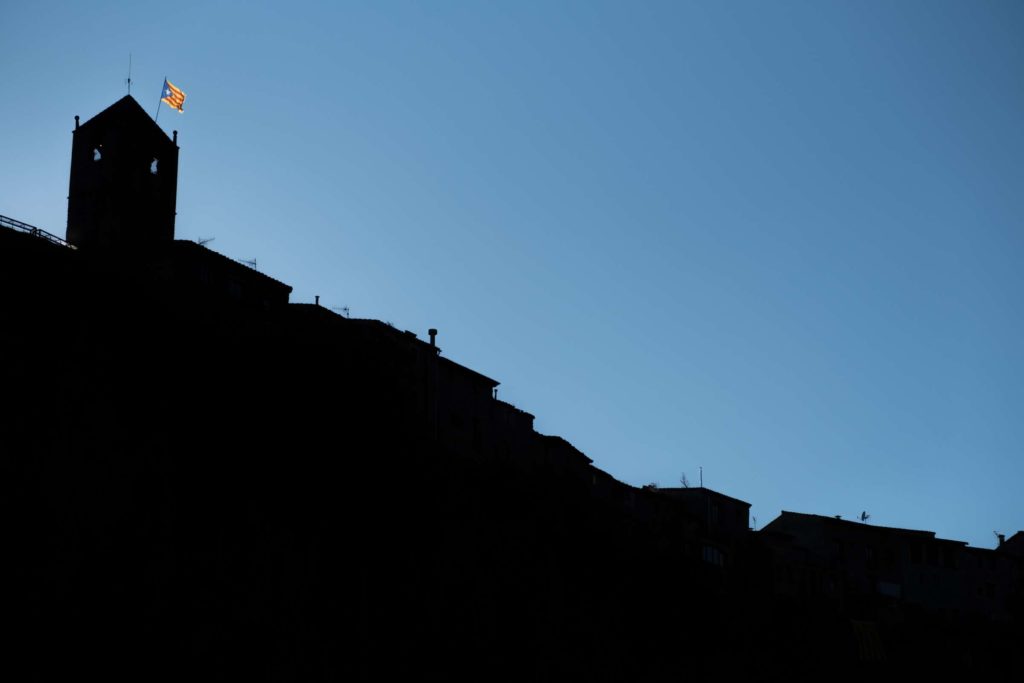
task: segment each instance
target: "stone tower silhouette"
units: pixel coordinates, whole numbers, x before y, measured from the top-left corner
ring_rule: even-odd
[[[73,134],[66,240],[80,249],[130,250],[137,251],[173,241],[175,216],[178,161],[177,131],[172,141],[131,96],[127,95],[83,124],[75,117],[76,126]]]

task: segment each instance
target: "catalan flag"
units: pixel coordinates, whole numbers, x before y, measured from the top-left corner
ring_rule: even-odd
[[[183,113],[183,106],[186,96],[184,92],[172,84],[165,78],[163,87],[161,100],[173,108],[177,109],[179,113]]]

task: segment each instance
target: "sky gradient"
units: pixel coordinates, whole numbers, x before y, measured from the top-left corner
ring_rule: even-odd
[[[132,54],[133,97],[154,114],[165,75],[188,94],[183,115],[163,106],[158,124],[179,131],[178,238],[216,238],[208,246],[294,286],[292,300],[341,308],[418,333],[436,326],[445,355],[501,382],[500,397],[536,415],[537,431],[564,436],[612,475],[631,484],[679,485],[680,474],[749,503],[760,527],[785,510],[853,518],[865,509],[876,524],[926,529],[985,548],[1024,526],[1024,309],[1024,132],[1024,2],[791,2],[755,2],[2,3],[0,213],[64,236],[73,116],[88,119],[124,95],[128,55]]]

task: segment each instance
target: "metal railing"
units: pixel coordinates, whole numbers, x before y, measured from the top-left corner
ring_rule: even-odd
[[[56,245],[76,250],[75,246],[56,236],[44,230],[2,215],[0,215],[0,227],[8,228],[34,236],[45,240]]]

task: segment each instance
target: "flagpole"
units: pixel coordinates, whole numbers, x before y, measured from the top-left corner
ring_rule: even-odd
[[[157,110],[156,114],[154,118],[155,122],[158,122],[158,120],[160,109],[160,102],[162,102],[163,96],[163,88],[161,91],[161,97],[158,101]],[[166,75],[165,77],[165,84],[166,82]]]

